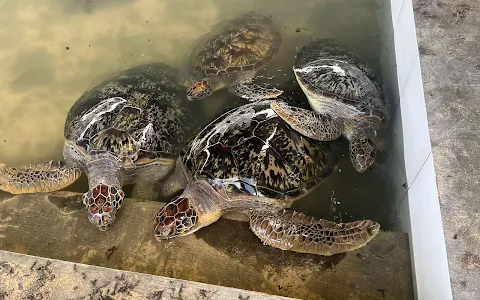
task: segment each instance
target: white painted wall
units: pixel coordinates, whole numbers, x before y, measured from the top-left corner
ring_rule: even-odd
[[[409,233],[415,293],[415,299],[450,300],[452,296],[445,243],[436,182],[427,118],[413,10],[412,0],[377,0],[380,7],[378,14],[380,24],[383,28],[382,37],[383,48],[381,53],[382,75],[393,103],[392,124],[395,139],[391,143],[395,152],[390,158],[397,161],[390,161],[384,164],[390,166],[391,170],[384,170],[393,180],[397,188],[394,195],[396,205],[395,214],[390,217],[394,228]],[[405,183],[407,184],[405,189],[399,188]],[[399,160],[403,156],[404,160]]]

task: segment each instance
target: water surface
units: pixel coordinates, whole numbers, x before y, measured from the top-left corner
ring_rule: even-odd
[[[12,165],[33,163],[62,158],[64,120],[71,105],[88,89],[112,73],[148,62],[165,62],[176,68],[183,69],[195,41],[204,35],[219,22],[253,10],[270,17],[280,29],[283,37],[281,49],[276,57],[263,73],[269,75],[275,83],[280,84],[294,80],[291,68],[296,49],[314,38],[334,38],[355,49],[356,53],[379,74],[380,29],[377,23],[375,0],[314,0],[295,1],[279,0],[259,1],[213,0],[199,1],[183,0],[169,1],[147,0],[96,0],[93,6],[85,6],[84,0],[55,0],[7,1],[0,1],[0,63],[2,67],[0,74],[0,162]],[[390,189],[388,179],[371,170],[361,175],[353,171],[346,151],[338,171],[312,193],[297,203],[296,208],[315,216],[337,221],[367,218],[379,221],[385,230],[388,226]],[[203,116],[212,118],[218,113],[211,106],[225,106],[234,97],[224,91],[216,93],[201,105]],[[86,191],[86,181],[84,180],[68,189],[81,192]]]

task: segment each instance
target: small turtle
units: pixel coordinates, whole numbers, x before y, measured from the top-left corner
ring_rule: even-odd
[[[296,56],[293,69],[297,80],[307,97],[313,111],[303,109],[280,103],[272,103],[272,107],[276,112],[280,116],[296,130],[306,136],[323,141],[334,140],[343,134],[350,142],[350,158],[355,169],[359,172],[363,172],[375,162],[376,144],[378,147],[377,131],[384,122],[388,112],[381,85],[371,69],[360,61],[356,56],[346,50],[337,42],[331,39],[322,39],[310,43],[299,50]]]
[[[323,255],[331,255],[360,248],[370,241],[379,231],[379,224],[368,220],[337,224],[329,221],[314,218],[292,210],[285,210],[295,201],[308,193],[319,184],[337,168],[338,156],[336,142],[322,142],[303,136],[293,129],[270,108],[271,99],[247,104],[227,112],[209,125],[192,140],[183,157],[184,176],[189,183],[183,193],[162,208],[156,216],[154,222],[154,234],[157,240],[169,239],[190,234],[218,220],[223,214],[237,212],[245,214],[249,217],[251,230],[266,244],[285,250]]]
[[[147,64],[123,71],[107,79],[82,95],[71,108],[67,117],[64,130],[65,141],[63,151],[64,161],[52,161],[40,164],[11,167],[0,165],[0,189],[15,194],[47,192],[63,189],[78,179],[83,171],[88,176],[89,190],[82,198],[89,214],[89,220],[103,232],[113,223],[124,199],[123,184],[139,183],[133,188],[142,193],[148,193],[148,185],[162,178],[175,167],[178,154],[193,126],[193,122],[187,113],[185,91],[175,70],[164,64]]]
[[[196,100],[204,98],[213,92],[227,86],[229,91],[239,96],[261,99],[277,97],[283,92],[274,88],[264,88],[251,82],[258,70],[265,67],[273,58],[279,50],[281,43],[281,34],[270,18],[252,12],[217,26],[218,30],[214,30],[207,39],[203,39],[194,49],[191,56],[191,66],[194,72],[199,73],[196,81],[187,88],[188,100]]]

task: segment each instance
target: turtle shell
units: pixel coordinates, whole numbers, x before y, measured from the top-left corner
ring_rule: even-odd
[[[318,184],[335,170],[338,156],[335,150],[339,147],[333,142],[322,142],[307,138],[294,130],[276,114],[270,107],[271,101],[262,101],[241,106],[226,113],[211,123],[191,141],[184,157],[185,165],[195,178],[202,178],[208,180],[215,188],[224,190],[227,196],[233,199],[239,195],[263,196],[280,200],[294,200],[304,195]]]
[[[279,31],[270,18],[254,13],[249,13],[240,17],[218,25],[216,29],[204,39],[202,39],[192,52],[191,60],[191,64],[194,69],[200,72],[205,76],[224,76],[238,72],[256,70],[266,65],[274,56],[279,50],[281,43],[281,36]]]
[[[175,157],[193,128],[194,123],[189,116],[187,109],[185,92],[178,80],[178,75],[175,70],[164,64],[146,64],[120,72],[110,77],[82,95],[76,103],[71,107],[66,120],[64,133],[66,139],[72,141],[86,153],[105,152],[115,155],[121,159],[125,157],[138,157],[142,153],[160,152],[167,156]]]
[[[311,92],[345,104],[363,113],[381,118],[386,116],[386,105],[381,84],[371,69],[352,53],[346,49],[336,41],[332,39],[321,39],[310,43],[302,48],[297,52],[294,64],[294,71],[299,82],[305,88]]]

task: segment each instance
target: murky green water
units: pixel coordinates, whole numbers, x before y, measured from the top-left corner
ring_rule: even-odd
[[[70,107],[83,92],[114,72],[150,62],[165,62],[177,68],[184,68],[194,42],[221,21],[233,18],[252,10],[270,17],[281,30],[283,41],[279,53],[263,73],[273,77],[275,83],[283,84],[293,80],[291,69],[296,49],[314,38],[334,38],[355,49],[360,57],[379,73],[380,34],[376,14],[377,7],[374,0],[329,0],[293,1],[281,0],[259,1],[214,0],[200,1],[179,0],[173,1],[143,0],[51,0],[17,1],[0,1],[0,62],[1,66],[0,83],[0,161],[11,166],[62,158],[63,131],[65,118]],[[338,171],[328,179],[313,193],[298,202],[296,208],[315,216],[340,221],[368,218],[380,222],[384,229],[388,229],[389,201],[391,194],[388,180],[374,171],[359,174],[354,171],[346,154]],[[221,90],[201,105],[203,117],[212,118],[217,114],[211,105],[226,107],[233,96]],[[85,180],[68,189],[81,192],[87,191]],[[94,2],[92,7],[86,6],[86,2]]]
[[[279,53],[262,73],[280,86],[291,85],[294,80],[292,66],[296,50],[316,38],[334,38],[352,48],[380,76],[381,29],[378,24],[376,0],[305,0],[299,1],[277,0],[207,0],[203,1],[177,0],[160,1],[156,0],[0,0],[0,164],[17,165],[62,159],[63,133],[65,118],[70,107],[88,89],[115,72],[150,62],[163,62],[184,71],[193,45],[198,39],[206,34],[219,22],[237,17],[249,11],[255,11],[271,18],[281,31],[283,41]],[[389,165],[382,165],[385,157],[380,157],[373,169],[361,174],[352,168],[348,155],[348,143],[343,141],[343,158],[337,171],[310,194],[295,203],[294,208],[310,215],[340,222],[367,218],[378,221],[384,229],[390,229],[389,219],[392,214],[394,192],[392,181],[379,170],[389,170]],[[215,93],[206,101],[197,101],[199,117],[212,119],[238,99],[224,90]],[[84,193],[87,189],[87,179],[83,178],[66,189]],[[179,277],[203,281],[206,277]],[[92,224],[87,224],[90,231],[99,234]],[[286,253],[279,250],[279,257],[284,261]],[[0,192],[0,198],[9,197],[8,193]],[[208,242],[204,232],[197,235]],[[150,252],[159,255],[158,262],[165,253]],[[177,274],[167,272],[160,275],[173,276]],[[117,255],[110,262],[114,262],[122,257]],[[155,265],[146,264],[146,270]],[[123,222],[120,214],[117,223]],[[250,288],[241,284],[233,286]],[[164,261],[168,267],[172,262]],[[102,261],[100,265],[110,266]],[[152,236],[148,240],[155,243]],[[119,246],[120,251],[127,251]]]

